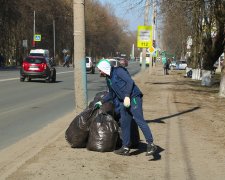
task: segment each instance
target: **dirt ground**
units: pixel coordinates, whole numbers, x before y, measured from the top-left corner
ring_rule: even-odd
[[[140,148],[131,150],[131,156],[127,157],[116,155],[112,152],[104,153],[89,151],[85,148],[81,149],[72,149],[66,141],[64,135],[66,129],[74,116],[74,111],[64,118],[59,120],[31,136],[0,152],[0,179],[17,180],[37,180],[41,179],[50,180],[56,179],[81,180],[89,179],[94,180],[118,179],[141,180],[159,179],[174,180],[188,179],[195,180],[225,180],[225,99],[218,97],[219,82],[215,82],[213,87],[201,87],[200,81],[198,81],[183,77],[184,71],[170,71],[169,75],[163,75],[162,66],[155,66],[150,72],[147,70],[136,75],[134,79],[144,94],[144,103],[143,105],[145,118],[151,128],[158,150],[157,154],[153,157],[145,157],[145,151],[146,145],[142,134],[140,131],[141,139]]]

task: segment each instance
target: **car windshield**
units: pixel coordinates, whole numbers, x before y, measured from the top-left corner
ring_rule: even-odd
[[[24,60],[29,63],[41,64],[46,62],[45,59],[41,58],[30,58],[28,57]]]
[[[45,56],[41,53],[30,53],[31,56]]]
[[[110,61],[111,66],[116,66],[116,64],[117,66],[116,61]]]
[[[186,64],[186,61],[180,61],[180,63],[185,64]]]
[[[86,58],[86,63],[89,63],[89,58]]]

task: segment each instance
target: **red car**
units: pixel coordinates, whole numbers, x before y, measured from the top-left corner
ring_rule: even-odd
[[[56,70],[53,66],[53,63],[49,58],[41,56],[27,56],[23,61],[20,71],[20,81],[23,82],[26,77],[28,81],[31,81],[31,79],[40,78],[44,78],[46,82],[55,82],[56,80]]]

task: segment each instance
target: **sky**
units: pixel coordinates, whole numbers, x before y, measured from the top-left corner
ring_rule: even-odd
[[[117,16],[128,21],[129,25],[129,27],[128,29],[132,31],[136,31],[138,25],[143,25],[144,23],[144,7],[143,9],[144,4],[143,4],[138,7],[132,9],[129,7],[133,6],[134,2],[133,0],[130,0],[130,4],[128,1],[125,3],[120,3],[124,1],[125,0],[99,0],[102,4],[109,3],[114,7],[116,16]]]

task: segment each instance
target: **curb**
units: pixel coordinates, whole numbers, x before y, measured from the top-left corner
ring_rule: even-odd
[[[40,152],[47,146],[58,139],[64,132],[68,125],[75,116],[75,112],[72,112],[62,117],[54,122],[49,124],[45,127],[29,136],[10,146],[0,151],[0,157],[1,155],[0,164],[0,179],[5,179],[23,165],[30,159]]]

